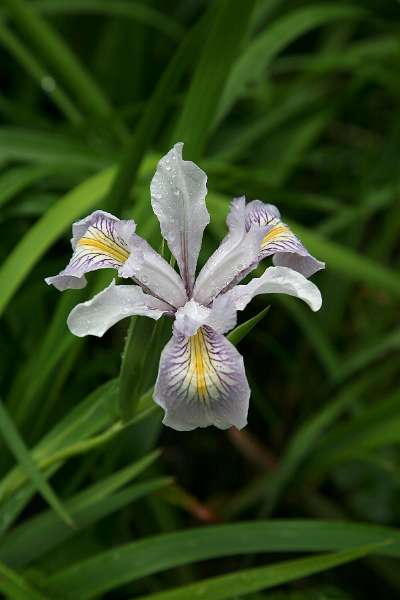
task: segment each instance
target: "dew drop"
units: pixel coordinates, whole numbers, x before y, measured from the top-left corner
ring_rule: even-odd
[[[40,82],[42,89],[46,92],[50,94],[54,92],[56,85],[55,81],[52,77],[47,75],[42,78]]]

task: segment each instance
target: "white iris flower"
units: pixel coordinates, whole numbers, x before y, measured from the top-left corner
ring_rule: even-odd
[[[177,262],[180,274],[143,239],[136,234],[134,220],[120,220],[107,212],[97,211],[73,225],[73,255],[67,267],[56,276],[47,278],[46,282],[60,290],[85,287],[87,272],[103,268],[116,268],[121,278],[131,278],[135,285],[111,285],[90,300],[76,306],[68,316],[68,325],[72,333],[78,336],[101,336],[113,325],[127,316],[140,315],[158,319],[164,314],[174,318],[173,335],[162,352],[153,400],[165,410],[164,424],[179,430],[188,430],[213,424],[222,429],[234,426],[240,429],[246,425],[250,392],[241,355],[223,335],[236,325],[237,311],[244,309],[255,295],[269,293],[283,293],[301,298],[316,312],[322,304],[320,290],[306,278],[325,266],[309,254],[299,240],[280,219],[277,207],[256,200],[246,204],[244,197],[233,199],[227,221],[228,233],[196,277],[195,273],[204,230],[210,219],[205,203],[207,176],[197,165],[182,158],[183,143],[178,143],[160,161],[151,184],[151,199],[153,210],[159,220],[162,234]],[[252,279],[247,285],[238,285],[266,256],[272,256],[274,266],[267,268],[261,277]]]

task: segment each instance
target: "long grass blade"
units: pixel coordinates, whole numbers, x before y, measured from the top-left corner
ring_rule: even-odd
[[[13,422],[1,400],[0,402],[0,430],[5,441],[17,460],[21,465],[37,488],[38,491],[58,515],[68,526],[73,527],[74,525],[71,517],[46,480],[43,474],[39,469],[15,427]]]

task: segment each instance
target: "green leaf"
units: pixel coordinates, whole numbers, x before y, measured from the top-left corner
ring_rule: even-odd
[[[124,205],[136,178],[140,164],[143,158],[163,120],[168,109],[167,97],[172,94],[179,83],[186,69],[190,66],[195,51],[200,44],[204,28],[204,17],[190,30],[181,43],[163,73],[151,97],[146,104],[144,111],[133,133],[132,139],[128,145],[122,160],[109,195],[108,202],[110,209],[119,212]]]
[[[373,551],[376,555],[400,557],[400,532],[396,529],[346,522],[322,521],[316,519],[308,521],[282,520],[274,520],[213,526],[193,529],[151,537],[107,551],[71,566],[51,577],[49,583],[52,589],[62,590],[67,598],[76,598],[77,593],[82,598],[90,597],[149,575],[161,572],[171,568],[218,557],[270,552],[308,552],[350,550],[362,545],[384,544],[390,539],[391,545],[377,545]]]
[[[53,165],[66,172],[78,173],[101,169],[111,163],[111,158],[67,135],[53,132],[14,127],[0,127],[0,159],[6,161],[10,160],[27,161],[37,163],[44,163],[44,168],[49,168]]]
[[[73,521],[61,502],[57,497],[44,476],[36,464],[25,444],[15,427],[13,422],[1,400],[0,403],[0,430],[4,439],[17,460],[35,485],[38,491],[63,521],[73,528]]]
[[[90,75],[81,65],[73,53],[57,33],[37,12],[33,5],[23,0],[4,0],[3,4],[12,18],[25,36],[30,39],[31,43],[47,62],[57,77],[59,77],[76,97],[84,108],[93,116],[99,118],[112,118],[112,109],[108,101]]]
[[[48,596],[43,594],[37,590],[35,590],[27,580],[19,574],[15,572],[5,565],[0,562],[0,590],[8,596],[5,597],[15,600],[50,600]]]
[[[75,125],[81,125],[83,118],[79,111],[64,92],[64,91],[57,86],[47,70],[42,65],[16,36],[0,22],[0,42],[10,53],[25,69],[40,86],[43,91],[50,97],[70,121]]]
[[[129,422],[135,414],[136,406],[141,394],[141,380],[145,364],[146,350],[151,341],[154,324],[150,319],[134,317],[130,321],[121,362],[120,377],[120,386],[119,405],[121,416],[123,422]]]
[[[270,310],[270,305],[262,310],[255,316],[251,318],[245,322],[239,325],[227,335],[227,338],[236,346],[244,337],[248,335],[251,331],[265,316]]]
[[[3,206],[21,192],[35,183],[50,175],[54,172],[54,169],[50,167],[41,165],[37,166],[19,166],[9,169],[0,175],[0,206]]]
[[[27,233],[12,251],[0,269],[0,314],[31,269],[51,245],[66,229],[70,227],[72,222],[100,202],[106,193],[112,181],[114,174],[114,169],[109,169],[98,174],[79,185],[63,197],[43,215]]]
[[[349,5],[339,5],[328,2],[324,4],[315,4],[296,9],[283,16],[272,24],[268,24],[267,28],[254,39],[240,56],[235,65],[225,87],[223,95],[218,108],[217,121],[222,119],[245,90],[248,85],[262,78],[267,68],[275,56],[296,39],[310,30],[332,22],[359,17],[365,13],[360,8]]]
[[[251,0],[246,2],[232,2],[228,0],[219,0],[211,6],[209,29],[187,94],[179,120],[175,128],[171,142],[184,141],[186,156],[192,160],[198,159],[202,154],[206,145],[221,95],[235,59],[248,32],[248,28],[255,2]]]
[[[360,413],[355,415],[345,423],[340,423],[334,428],[319,442],[313,455],[307,465],[307,472],[314,476],[328,471],[333,466],[341,462],[347,461],[382,447],[400,443],[400,421],[399,412],[400,394],[397,390],[386,398],[381,398],[378,404],[373,403],[364,408]]]
[[[396,295],[400,295],[400,275],[386,267],[339,244],[331,241],[316,233],[296,223],[291,222],[290,225],[310,252],[326,262],[328,268],[332,271],[340,273],[344,275],[351,280],[364,283],[373,287],[376,286]]]
[[[179,40],[182,36],[184,31],[182,26],[166,14],[148,5],[138,2],[133,2],[129,0],[113,0],[111,3],[106,0],[68,0],[68,4],[61,0],[34,0],[33,4],[38,12],[48,15],[71,14],[82,14],[105,15],[115,17],[121,17],[127,19],[131,19],[159,30],[174,39]]]
[[[305,421],[291,439],[280,462],[277,470],[265,480],[267,498],[262,511],[264,516],[271,513],[275,507],[285,488],[299,466],[309,454],[325,430],[363,393],[370,388],[371,384],[376,377],[377,373],[371,373],[346,387],[326,403],[320,410]]]
[[[384,358],[387,354],[400,349],[400,330],[395,329],[377,341],[370,340],[367,348],[364,341],[360,350],[354,350],[349,358],[337,369],[334,380],[337,384],[357,372],[370,366],[372,363]]]
[[[63,523],[50,511],[44,511],[20,524],[0,540],[0,559],[13,567],[24,567],[33,561],[37,561],[40,557],[78,533],[104,517],[122,508],[133,501],[162,488],[171,481],[165,478],[152,479],[126,488],[122,493],[118,490],[136,478],[151,465],[158,456],[159,452],[154,452],[140,460],[80,492],[66,501],[65,506],[73,518],[77,528],[73,530]]]
[[[260,590],[267,589],[312,575],[364,557],[373,552],[374,547],[369,546],[353,550],[325,555],[319,555],[302,559],[293,560],[262,567],[244,570],[234,573],[208,579],[192,584],[164,592],[142,596],[139,600],[185,600],[203,595],[208,600],[222,600],[231,599],[238,595],[243,596]]]

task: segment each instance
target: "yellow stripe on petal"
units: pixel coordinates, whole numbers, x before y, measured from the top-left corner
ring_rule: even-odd
[[[287,234],[292,235],[288,227],[285,224],[279,223],[276,226],[272,227],[264,237],[261,243],[261,249],[265,249],[269,244],[280,241],[281,237],[287,235]]]
[[[207,387],[205,375],[206,369],[206,363],[207,350],[204,341],[204,336],[201,328],[190,338],[191,352],[194,358],[193,361],[194,365],[192,369],[194,368],[197,389],[199,397],[203,402],[207,392]]]
[[[101,254],[113,259],[122,264],[127,260],[129,253],[127,249],[120,245],[111,238],[107,237],[104,233],[92,227],[90,227],[87,232],[86,235],[79,240],[77,246],[83,249],[87,249],[90,253]]]

